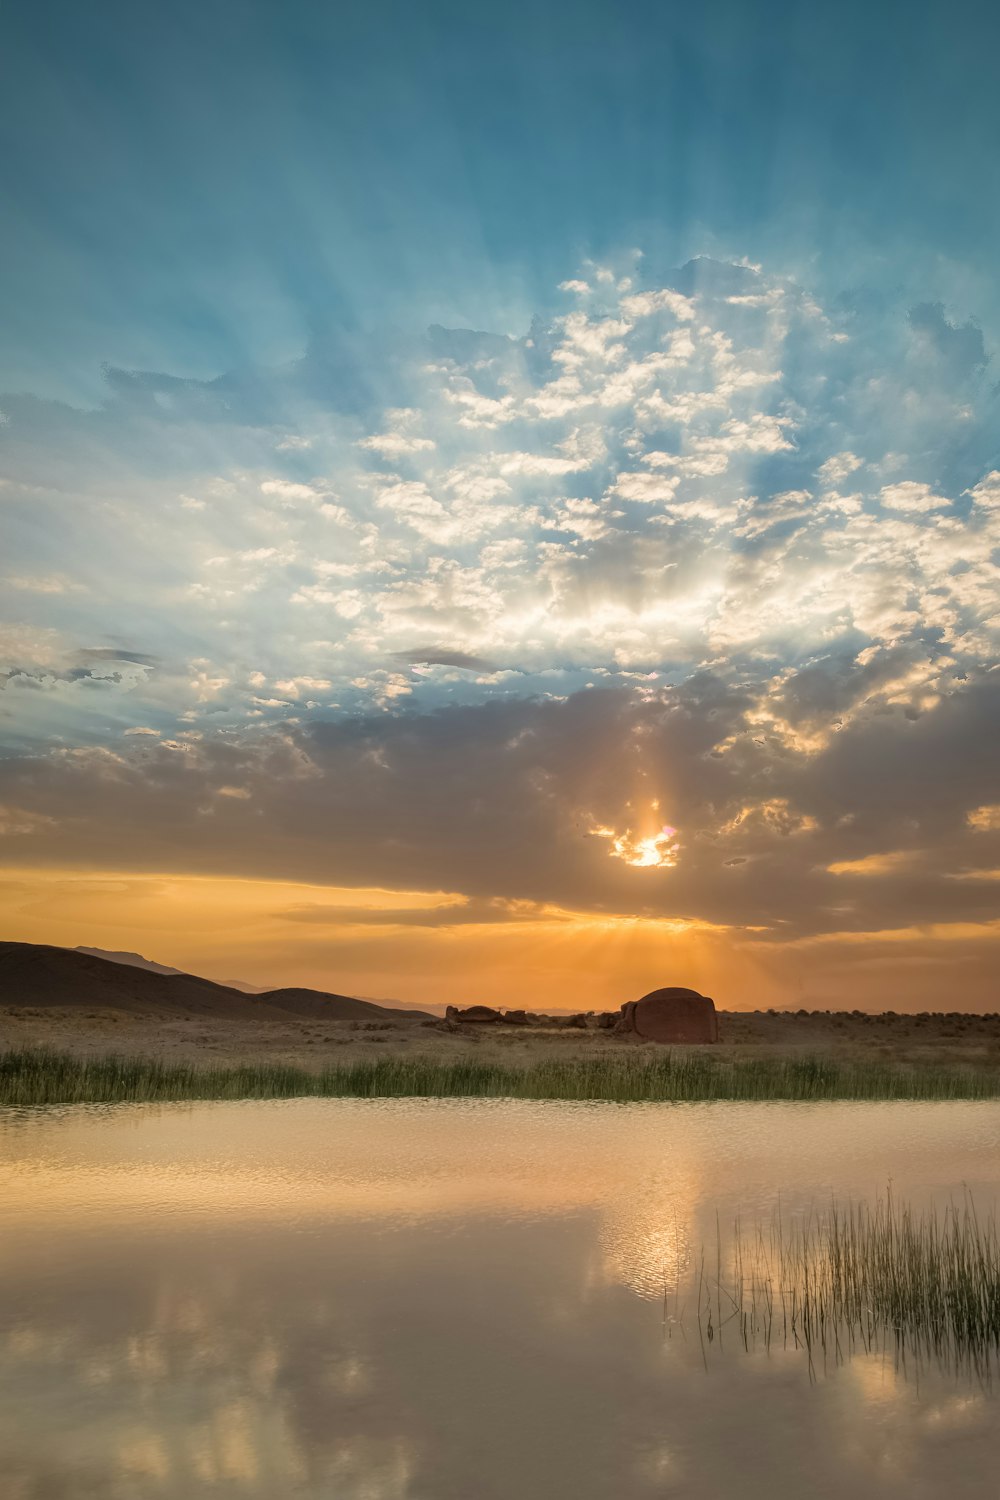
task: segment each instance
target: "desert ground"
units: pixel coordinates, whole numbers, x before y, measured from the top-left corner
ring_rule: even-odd
[[[548,1058],[594,1058],[637,1048],[656,1051],[656,1044],[595,1029],[578,1029],[563,1025],[526,1027],[398,1018],[330,1021],[309,1019],[261,1020],[204,1017],[156,1017],[107,1008],[10,1005],[0,1008],[0,1050],[44,1045],[82,1058],[114,1053],[198,1064],[289,1063],[317,1071],[334,1062],[389,1055],[428,1056],[443,1062],[474,1056],[477,1060],[526,1065]],[[953,1013],[867,1015],[857,1012],[720,1012],[720,1044],[710,1050],[729,1055],[819,1055],[846,1061],[863,1059],[903,1064],[1000,1069],[1000,1016]]]

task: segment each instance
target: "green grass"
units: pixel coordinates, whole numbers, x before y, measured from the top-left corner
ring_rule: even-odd
[[[706,1277],[703,1258],[697,1293],[698,1323],[704,1341],[723,1341],[728,1328],[746,1348],[799,1347],[808,1351],[811,1361],[838,1362],[860,1350],[892,1353],[897,1362],[932,1360],[986,1374],[993,1370],[1000,1347],[1000,1235],[995,1214],[980,1220],[969,1197],[963,1205],[917,1215],[888,1194],[875,1205],[832,1206],[827,1213],[790,1222],[775,1218],[769,1232],[759,1229],[749,1235],[736,1225],[728,1272]]]
[[[542,1061],[522,1067],[471,1060],[443,1061],[420,1056],[345,1062],[318,1072],[272,1063],[226,1067],[177,1064],[120,1055],[83,1059],[41,1048],[0,1053],[0,1105],[16,1106],[52,1104],[319,1097],[501,1097],[526,1099],[689,1102],[713,1100],[967,1100],[1000,1098],[1000,1073],[990,1070],[894,1066],[884,1062],[848,1063],[816,1058],[730,1058],[715,1050],[638,1052],[601,1059]]]

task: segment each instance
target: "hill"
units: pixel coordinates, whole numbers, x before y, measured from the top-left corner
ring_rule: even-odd
[[[105,950],[93,947],[78,946],[72,951],[117,963],[141,968],[163,975],[179,975],[185,972],[173,967],[164,965],[148,959],[137,953],[121,950]]]
[[[282,988],[261,993],[253,998],[285,1013],[311,1019],[375,1020],[382,1019],[430,1019],[430,1013],[402,1007],[389,1007],[353,997],[334,995],[305,988]],[[336,1006],[336,1016],[331,1015],[331,1005]]]
[[[326,1020],[418,1020],[427,1018],[426,1013],[410,1010],[393,1010],[351,997],[303,989],[281,989],[252,995],[192,975],[97,957],[82,950],[4,941],[0,945],[0,1005],[32,1008],[69,1007],[79,1010],[112,1009],[150,1017],[193,1016],[218,1019],[287,1021],[290,1016]]]

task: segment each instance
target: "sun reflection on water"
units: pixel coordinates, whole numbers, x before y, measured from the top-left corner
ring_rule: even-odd
[[[13,1496],[76,1497],[82,1473],[110,1500],[186,1500],[222,1489],[243,1500],[295,1493],[309,1500],[421,1500],[425,1494],[477,1494],[484,1464],[501,1492],[538,1499],[564,1490],[586,1500],[678,1493],[738,1493],[746,1461],[718,1432],[732,1426],[749,1454],[778,1411],[785,1429],[809,1435],[789,1442],[784,1474],[794,1485],[820,1462],[833,1500],[905,1482],[912,1488],[950,1442],[985,1453],[1000,1431],[991,1392],[949,1387],[932,1371],[917,1385],[888,1361],[861,1351],[816,1388],[800,1349],[743,1350],[729,1329],[704,1363],[695,1327],[677,1320],[719,1220],[726,1239],[737,1203],[763,1211],[776,1193],[807,1198],[831,1182],[829,1139],[838,1134],[840,1182],[853,1188],[894,1162],[902,1191],[906,1160],[935,1182],[996,1158],[998,1125],[988,1110],[868,1112],[696,1107],[300,1104],[81,1114],[76,1126],[23,1136],[7,1155],[0,1187],[12,1209],[0,1251],[0,1454]]]

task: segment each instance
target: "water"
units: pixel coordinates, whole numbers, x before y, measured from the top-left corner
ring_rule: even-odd
[[[0,1116],[0,1495],[3,1500],[173,1500],[222,1496],[252,1500],[637,1500],[641,1497],[824,1497],[980,1500],[1000,1485],[1000,1391],[976,1379],[865,1354],[818,1369],[796,1348],[746,1352],[735,1338],[703,1348],[689,1303],[703,1243],[714,1261],[716,1226],[807,1208],[892,1191],[915,1204],[944,1203],[968,1187],[985,1213],[1000,1196],[1000,1105],[980,1104],[610,1106],[552,1103],[309,1100],[242,1104],[86,1107]]]

